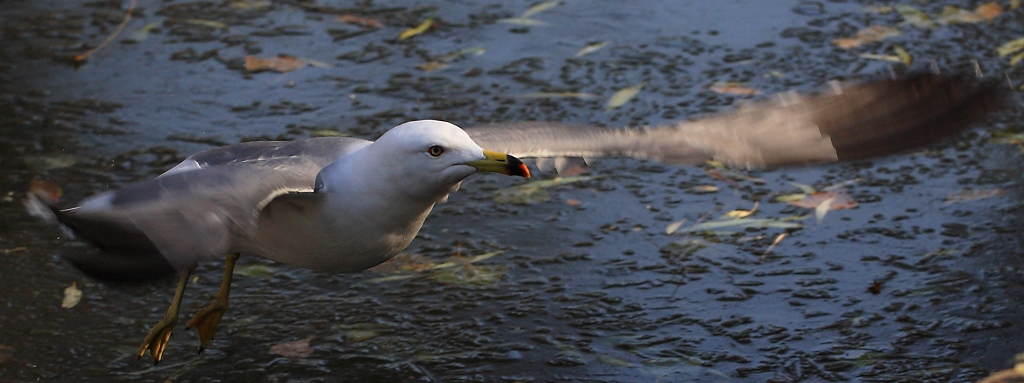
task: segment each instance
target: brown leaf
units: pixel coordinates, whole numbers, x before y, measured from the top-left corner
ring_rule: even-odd
[[[789,204],[800,207],[809,208],[816,208],[823,203],[830,200],[829,210],[837,210],[853,208],[857,206],[856,201],[851,198],[843,189],[833,189],[835,190],[820,191],[809,195],[805,198],[798,200],[788,202]]]
[[[270,353],[281,356],[291,358],[307,358],[315,351],[310,347],[310,343],[313,337],[309,337],[304,339],[291,342],[280,343],[275,345],[270,348]]]
[[[568,205],[571,206],[578,206],[582,204],[583,203],[579,200],[573,199],[568,199],[564,202]]]
[[[987,21],[991,21],[1003,13],[1004,9],[998,2],[994,1],[980,5],[975,9],[975,13],[985,20]]]
[[[365,17],[358,16],[350,13],[346,13],[341,15],[337,17],[337,20],[344,23],[351,24],[374,29],[383,27],[383,23],[377,19]]]
[[[843,49],[850,49],[874,42],[883,40],[887,38],[901,35],[901,31],[895,27],[877,25],[873,25],[859,31],[851,38],[845,38],[833,40],[833,44]]]
[[[283,73],[286,73],[306,66],[306,62],[298,58],[291,56],[281,56],[269,58],[261,58],[250,56],[245,56],[245,70],[253,72],[271,70]]]
[[[42,199],[45,202],[53,204],[58,202],[61,198],[63,193],[61,186],[53,182],[36,178],[33,178],[30,183],[30,192],[38,198]]]
[[[744,86],[740,83],[732,82],[715,82],[709,89],[717,93],[723,94],[740,95],[759,95],[761,92],[755,89]]]

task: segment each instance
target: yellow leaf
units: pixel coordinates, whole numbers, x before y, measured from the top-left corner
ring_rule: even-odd
[[[583,56],[597,51],[603,48],[610,43],[606,41],[600,41],[602,42],[591,43],[587,45],[578,51],[575,55],[577,57]]]
[[[851,38],[845,38],[833,40],[833,44],[843,49],[850,49],[874,42],[883,40],[887,38],[901,35],[901,31],[897,28],[893,27],[877,25],[873,25],[859,31]]]
[[[1024,59],[1024,52],[1020,52],[1010,58],[1009,65],[1014,66],[1018,63],[1023,59]]]
[[[745,218],[751,215],[756,211],[752,210],[747,210],[737,209],[728,212],[724,214],[725,217],[732,218]]]
[[[860,57],[866,59],[887,61],[894,62],[901,62],[900,57],[895,55],[888,55],[867,53],[863,53],[858,55]]]
[[[1004,57],[1019,51],[1024,50],[1024,37],[1009,41],[996,49],[997,53],[999,57]]]
[[[614,94],[607,102],[605,106],[606,111],[618,108],[635,97],[646,84],[645,82],[639,84],[621,89]]]
[[[539,3],[532,6],[525,11],[523,13],[519,18],[528,18],[533,15],[555,8],[563,3],[560,1],[545,1],[540,3]]]
[[[306,66],[306,62],[295,57],[289,56],[281,56],[269,58],[261,58],[250,56],[245,56],[245,62],[244,66],[247,71],[253,72],[271,70],[283,73],[286,73]]]
[[[897,12],[904,18],[904,24],[909,24],[916,27],[925,28],[930,28],[936,26],[937,24],[928,14],[912,6],[901,5],[896,7]]]
[[[185,23],[194,25],[201,26],[213,29],[227,29],[228,25],[222,22],[215,21],[211,20],[195,19],[186,19],[181,21]]]
[[[913,61],[913,57],[904,49],[898,45],[893,46],[893,50],[897,55],[902,63],[906,65],[911,65]]]
[[[981,16],[974,12],[971,12],[951,5],[945,7],[942,13],[936,17],[937,21],[944,24],[967,23],[976,23],[984,20]]]
[[[1020,7],[1022,3],[1022,0],[1012,0],[1010,3],[1010,7],[1008,7],[1012,10],[1016,9]]]
[[[401,41],[421,34],[428,30],[434,24],[433,17],[430,17],[417,26],[404,31],[399,35],[398,40]]]
[[[756,95],[762,93],[755,89],[747,87],[740,83],[732,82],[714,82],[709,89],[717,93],[723,94],[740,95]]]
[[[62,308],[69,309],[74,307],[80,302],[82,295],[82,291],[77,288],[77,283],[73,282],[71,286],[67,287],[64,291],[64,296],[61,305]]]
[[[598,96],[590,93],[572,92],[533,92],[535,93],[530,93],[515,95],[516,98],[532,99],[555,98],[569,98],[590,99],[595,98]]]

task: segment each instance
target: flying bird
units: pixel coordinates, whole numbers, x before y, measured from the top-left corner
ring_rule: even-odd
[[[714,160],[742,168],[765,168],[864,159],[918,147],[962,130],[985,117],[1001,103],[1002,94],[995,85],[968,77],[921,74],[898,79],[834,87],[814,95],[783,94],[702,119],[640,128],[609,128],[548,122],[499,123],[464,129],[447,122],[428,120],[408,122],[392,128],[375,141],[344,137],[323,137],[284,142],[250,142],[198,152],[154,179],[129,184],[85,199],[76,207],[62,209],[41,193],[30,193],[27,203],[35,213],[60,223],[80,238],[103,250],[105,254],[70,258],[73,264],[88,274],[107,279],[141,278],[171,271],[181,274],[173,300],[163,319],[154,326],[138,350],[140,359],[148,352],[159,363],[178,316],[179,307],[188,279],[199,263],[226,260],[224,280],[213,300],[186,323],[198,331],[201,351],[210,344],[228,302],[233,267],[240,254],[254,255],[291,265],[324,272],[357,272],[389,260],[409,245],[435,204],[444,202],[466,177],[476,173],[493,173],[530,178],[530,171],[520,158],[606,157],[617,156],[684,165]]]

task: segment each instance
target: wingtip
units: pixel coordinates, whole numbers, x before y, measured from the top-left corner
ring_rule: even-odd
[[[1007,104],[1008,92],[993,79],[984,79],[966,75],[939,75],[932,73],[914,73],[898,79],[864,84],[862,91],[871,92],[871,100],[862,107],[838,117],[822,115],[822,130],[831,137],[840,161],[856,160],[885,155],[920,147],[968,129],[974,124],[982,121],[994,111]],[[855,117],[844,122],[843,117]]]

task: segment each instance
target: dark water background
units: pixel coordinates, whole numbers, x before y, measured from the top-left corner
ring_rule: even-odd
[[[211,348],[197,357],[195,333],[177,330],[159,367],[135,358],[136,347],[170,302],[174,279],[133,286],[103,283],[82,275],[60,256],[94,250],[27,216],[20,203],[32,177],[40,175],[61,183],[68,201],[157,174],[198,149],[256,139],[290,139],[338,133],[370,138],[403,121],[435,117],[465,126],[493,121],[546,120],[614,125],[654,124],[726,109],[743,98],[706,90],[715,81],[736,81],[765,93],[813,89],[828,81],[904,71],[903,64],[861,58],[858,53],[891,54],[898,45],[913,56],[917,65],[970,73],[976,67],[1017,84],[1024,76],[993,50],[1024,32],[1024,9],[1009,10],[991,23],[944,25],[931,29],[902,25],[903,35],[847,52],[830,43],[870,25],[899,25],[899,14],[873,12],[868,6],[908,4],[935,15],[949,4],[972,10],[981,2],[768,1],[571,1],[531,17],[545,25],[504,24],[535,4],[528,1],[142,1],[116,41],[76,67],[69,58],[97,45],[123,20],[127,2],[3,1],[0,57],[0,309],[0,381],[341,381],[604,382],[973,381],[1006,366],[1022,348],[1024,272],[1022,268],[1020,148],[991,141],[996,133],[1020,131],[1020,108],[1009,108],[975,130],[926,150],[876,161],[742,174],[762,180],[714,178],[705,167],[679,168],[625,160],[604,160],[592,167],[589,180],[544,189],[551,200],[524,206],[494,202],[495,192],[523,182],[494,176],[474,177],[429,219],[404,266],[455,261],[457,266],[434,270],[327,275],[242,257],[230,309]],[[685,226],[760,202],[759,218],[783,218],[809,213],[773,199],[799,190],[790,181],[821,187],[857,179],[848,189],[860,207],[830,212],[820,224],[809,217],[766,255],[780,228],[724,229],[716,234],[665,235],[667,225],[686,218]],[[203,265],[186,295],[184,322],[219,286],[220,265]],[[245,71],[244,56],[292,55],[316,64],[287,73]],[[644,82],[648,85],[624,107],[606,112],[604,102],[617,90]],[[963,190],[1000,190],[1000,196],[948,204],[948,196]],[[438,26],[419,36],[398,43],[398,34],[433,15]],[[274,346],[309,338],[308,356],[281,356]],[[416,66],[458,51],[477,50],[429,73]],[[378,19],[384,28],[366,28],[337,21],[343,12]],[[63,290],[74,283],[84,294],[78,306],[62,310]],[[577,92],[595,95],[590,99],[516,97],[537,92]],[[472,265],[464,258],[500,250],[506,252]],[[581,47],[607,41],[605,48],[576,58]]]

